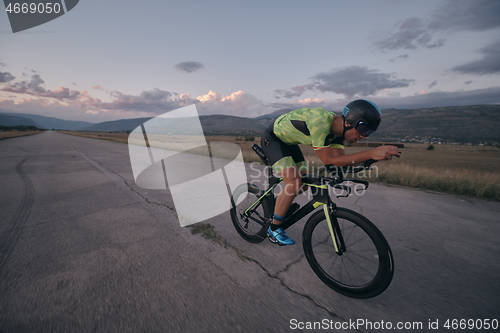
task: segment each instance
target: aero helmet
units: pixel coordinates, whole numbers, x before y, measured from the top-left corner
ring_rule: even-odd
[[[379,107],[374,103],[370,101],[366,100],[356,100],[351,102],[343,109],[342,114],[344,118],[350,125],[349,127],[344,127],[344,136],[346,131],[355,128],[365,137],[376,131],[381,121],[381,111]]]

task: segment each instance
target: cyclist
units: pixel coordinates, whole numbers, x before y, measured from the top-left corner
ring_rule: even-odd
[[[360,163],[370,159],[379,160],[390,160],[394,156],[400,156],[396,146],[384,146],[350,155],[345,154],[343,142],[353,143],[367,137],[377,129],[381,121],[381,112],[378,106],[369,100],[356,100],[349,103],[343,110],[341,116],[328,111],[322,108],[304,108],[295,110],[280,116],[273,123],[264,133],[261,139],[261,145],[274,171],[278,173],[284,182],[284,189],[277,195],[273,220],[268,229],[269,239],[274,243],[282,245],[291,245],[296,242],[288,236],[280,226],[285,217],[288,210],[292,210],[291,205],[295,197],[303,190],[302,185],[301,174],[307,173],[306,163],[298,144],[311,145],[323,163],[338,166],[348,166]]]

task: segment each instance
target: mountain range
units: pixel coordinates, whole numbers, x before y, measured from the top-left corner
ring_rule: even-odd
[[[431,141],[438,141],[464,143],[500,143],[500,105],[476,105],[472,106],[453,106],[429,108],[411,109],[383,109],[383,119],[379,128],[376,132],[371,135],[370,140],[386,142],[389,141],[412,141],[416,142]]]
[[[383,120],[377,132],[371,135],[368,141],[383,141],[430,142],[485,143],[500,143],[500,105],[474,105],[472,106],[454,106],[413,109],[383,109]],[[26,114],[0,113],[0,125],[8,126],[25,125],[48,129],[116,132],[129,132],[152,118],[137,118],[103,122],[95,124],[81,121],[69,121],[56,118]],[[291,109],[281,109],[269,114],[254,118],[249,118],[224,115],[215,115],[199,116],[205,135],[248,135],[259,136],[266,127],[281,114],[291,111]],[[341,114],[337,110],[335,114]]]
[[[93,125],[93,123],[82,121],[72,121],[51,117],[30,114],[18,113],[0,113],[0,125],[7,126],[15,126],[24,125],[35,126],[42,129],[70,130],[81,130],[89,126]]]

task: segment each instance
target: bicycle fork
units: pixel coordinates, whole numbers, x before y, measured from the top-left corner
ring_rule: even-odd
[[[332,240],[333,244],[335,250],[338,255],[342,255],[346,250],[344,241],[336,215],[334,214],[335,208],[335,204],[331,201],[327,204],[323,204],[323,208]]]

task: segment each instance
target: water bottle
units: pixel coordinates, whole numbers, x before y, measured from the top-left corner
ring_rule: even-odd
[[[252,148],[259,157],[263,162],[266,166],[268,161],[266,156],[264,152],[261,147],[256,144],[253,144]]]

